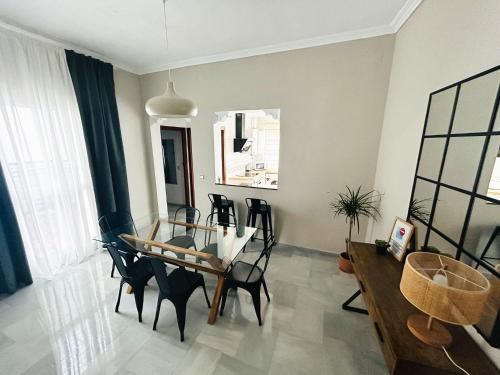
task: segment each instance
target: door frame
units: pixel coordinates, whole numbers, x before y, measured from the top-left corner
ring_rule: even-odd
[[[182,144],[182,148],[184,176],[184,183],[185,197],[186,205],[193,207],[195,207],[195,196],[194,185],[193,170],[192,151],[192,147],[191,128],[187,128],[161,125],[160,128],[160,140],[164,140],[161,136],[161,130],[175,131],[179,132],[181,136]],[[167,203],[168,205],[168,198]]]

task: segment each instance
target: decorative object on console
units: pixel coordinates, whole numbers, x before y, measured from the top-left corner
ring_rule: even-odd
[[[400,218],[396,216],[391,232],[389,239],[389,251],[397,260],[402,261],[406,253],[408,245],[413,234],[414,227],[411,223],[407,222]]]
[[[387,254],[387,250],[390,245],[387,241],[376,239],[375,242],[377,254],[381,255],[385,255]]]
[[[359,218],[363,216],[376,220],[380,215],[378,208],[378,205],[380,201],[381,195],[373,190],[366,192],[361,192],[361,185],[356,189],[352,189],[347,186],[347,193],[337,193],[337,198],[329,204],[333,212],[335,217],[341,215],[345,216],[346,220],[349,224],[349,230],[348,237],[346,240],[346,252],[340,253],[339,264],[340,270],[347,273],[353,273],[354,271],[350,262],[348,251],[351,240],[352,230],[353,226],[356,226],[359,234]]]
[[[480,319],[484,307],[490,291],[490,283],[486,277],[471,267],[457,260],[437,254],[432,253],[416,252],[407,256],[400,284],[400,289],[405,298],[413,305],[427,315],[409,315],[407,322],[408,328],[418,339],[429,345],[436,347],[449,347],[452,342],[452,337],[448,330],[440,323],[434,319],[457,325],[468,325],[477,323]]]

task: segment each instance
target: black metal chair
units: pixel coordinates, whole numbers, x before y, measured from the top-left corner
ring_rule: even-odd
[[[200,286],[202,286],[208,307],[210,309],[210,304],[206,290],[203,274],[190,271],[183,268],[177,268],[168,274],[164,262],[158,258],[148,257],[153,268],[155,277],[159,287],[159,291],[155,318],[152,330],[156,330],[161,304],[164,299],[167,299],[173,303],[176,311],[178,327],[180,334],[180,340],[184,342],[184,332],[186,316],[186,308],[187,302],[195,289]]]
[[[251,224],[252,227],[256,227],[257,218],[260,214],[261,219],[261,223],[262,227],[258,227],[263,233],[263,238],[256,238],[256,235],[252,236],[252,242],[256,239],[263,240],[265,249],[269,244],[274,245],[275,239],[272,221],[271,207],[266,201],[262,199],[252,198],[245,198],[245,202],[247,206],[247,218],[246,225],[248,226]]]
[[[225,195],[219,194],[210,193],[208,196],[211,203],[211,214],[218,212],[218,221],[223,222],[227,221],[220,215],[223,213],[230,213],[230,209],[232,211],[232,215],[236,217],[235,210],[234,201],[229,199]]]
[[[165,243],[167,244],[185,248],[189,248],[193,247],[197,250],[195,239],[197,228],[185,227],[185,235],[175,235],[176,224],[174,223],[172,226],[172,238]],[[183,206],[176,209],[174,216],[174,222],[177,221],[180,215],[184,214],[185,218],[185,222],[189,224],[199,224],[199,222],[201,215],[200,211],[196,208],[188,206]],[[176,253],[176,256],[180,259],[185,259],[185,255],[183,254]],[[162,249],[162,253],[164,252]]]
[[[130,253],[125,255],[126,264],[134,261],[134,258],[137,252],[122,240],[118,236],[123,233],[127,234],[137,236],[137,231],[134,222],[130,213],[125,211],[117,211],[115,212],[111,212],[99,218],[98,222],[100,229],[103,242],[113,244],[122,251]],[[115,264],[113,261],[111,275],[112,279],[114,276]]]
[[[220,310],[220,316],[222,316],[227,296],[229,289],[234,289],[241,288],[247,291],[251,294],[259,325],[262,325],[260,306],[260,290],[262,285],[268,301],[270,303],[270,298],[264,276],[271,254],[273,246],[265,247],[262,251],[258,259],[252,264],[238,260],[230,269],[225,280],[222,292],[222,298]],[[263,269],[258,266],[259,262],[265,257],[265,263]]]
[[[218,213],[212,213],[207,216],[206,223],[206,227],[211,227],[215,224],[220,225],[232,226],[237,227],[237,222],[235,216],[231,214],[227,213],[224,216],[223,221],[218,221],[215,217]],[[205,230],[204,244],[204,248],[199,251],[201,252],[208,253],[213,255],[217,257],[218,253],[218,247],[217,242],[211,242],[213,234],[211,230]],[[197,258],[197,263],[201,263],[201,259]]]
[[[134,262],[126,261],[126,257],[130,256],[130,253],[123,251],[111,244],[107,244],[105,246],[110,254],[117,269],[122,277],[120,283],[118,298],[114,312],[118,312],[121,298],[122,288],[125,283],[129,284],[132,288],[138,313],[138,318],[139,322],[142,322],[142,313],[144,297],[144,289],[148,281],[154,275],[149,259],[146,257],[135,257],[138,259]]]

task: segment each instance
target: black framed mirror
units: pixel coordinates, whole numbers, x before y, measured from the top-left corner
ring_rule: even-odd
[[[498,115],[500,96],[500,66],[493,68],[438,90],[430,94],[412,191],[411,201],[419,201],[425,215],[408,213],[408,219],[417,223],[417,248],[435,248],[499,278],[499,271],[495,268],[500,262],[500,119]]]
[[[493,68],[438,90],[430,94],[415,173],[407,219],[413,222],[416,229],[413,248],[439,252],[454,257],[480,270],[490,279],[492,289],[480,322],[474,326],[493,347],[500,347],[500,119],[499,111],[500,94],[500,66]]]

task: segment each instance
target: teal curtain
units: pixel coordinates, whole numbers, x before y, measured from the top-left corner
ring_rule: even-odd
[[[21,235],[4,176],[1,165],[0,166],[0,293],[7,293],[11,294],[21,287],[32,284],[33,280],[29,268]]]
[[[119,120],[115,94],[113,71],[112,65],[90,57],[66,49],[66,58],[76,94],[83,126],[99,217],[115,211],[130,212],[130,205],[125,161]]]

